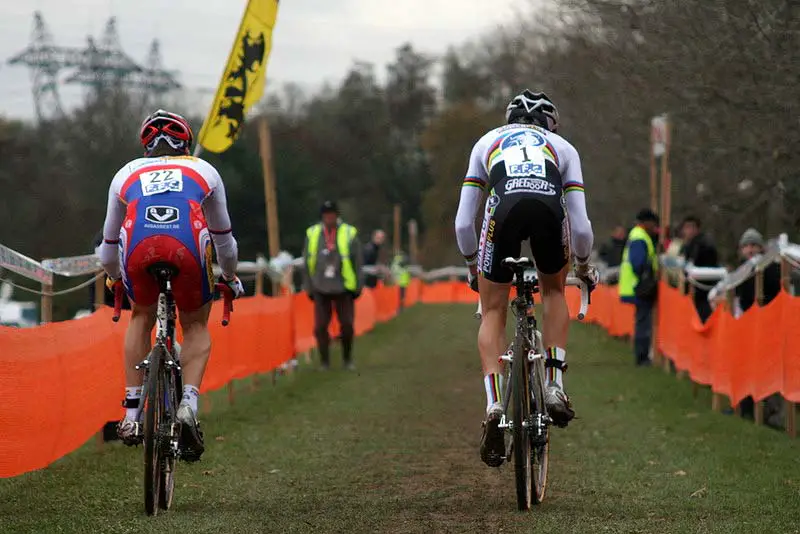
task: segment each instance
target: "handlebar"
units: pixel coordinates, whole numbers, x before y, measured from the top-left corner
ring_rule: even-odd
[[[230,315],[233,310],[233,291],[230,287],[225,284],[218,283],[214,286],[220,292],[223,297],[224,302],[223,317],[221,322],[222,326],[227,326],[230,321]]]
[[[215,287],[222,294],[224,301],[224,306],[222,322],[222,326],[227,326],[230,321],[230,315],[233,310],[233,291],[226,284],[217,283]],[[123,283],[119,282],[113,286],[114,296],[114,312],[111,319],[115,322],[118,322],[120,318],[124,292]]]
[[[123,300],[124,289],[123,285],[121,281],[118,282],[113,285],[114,293],[114,311],[112,317],[113,322],[118,322],[120,318]]]
[[[585,282],[578,278],[573,276],[568,276],[566,281],[565,286],[575,286],[580,288],[581,292],[581,302],[579,311],[577,318],[582,321],[586,316],[591,300],[589,289]],[[481,303],[479,299],[475,315],[478,320],[482,317],[482,312]]]

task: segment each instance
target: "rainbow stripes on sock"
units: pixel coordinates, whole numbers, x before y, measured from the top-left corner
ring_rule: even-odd
[[[490,373],[488,376],[490,384],[490,388],[492,397],[492,403],[502,403],[501,385],[502,375],[494,373]]]
[[[557,359],[557,347],[549,347],[545,349],[546,359]],[[546,370],[547,380],[552,382],[556,380],[556,373],[558,369],[551,367],[547,367]]]

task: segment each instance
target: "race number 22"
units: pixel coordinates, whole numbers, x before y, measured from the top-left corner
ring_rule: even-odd
[[[168,192],[182,192],[183,178],[180,168],[169,168],[141,173],[140,180],[143,195],[148,196]]]

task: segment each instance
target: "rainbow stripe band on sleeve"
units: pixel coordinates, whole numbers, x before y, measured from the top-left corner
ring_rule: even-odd
[[[575,192],[585,192],[584,185],[578,182],[567,182],[564,186],[564,193]]]
[[[484,181],[477,177],[465,177],[462,186],[470,186],[475,187],[484,188],[486,184]]]

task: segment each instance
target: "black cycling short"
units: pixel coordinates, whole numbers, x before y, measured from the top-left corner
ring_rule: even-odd
[[[509,283],[513,277],[513,272],[500,264],[506,257],[519,257],[523,240],[530,240],[531,251],[538,271],[543,274],[555,274],[561,271],[569,260],[569,234],[562,197],[561,176],[556,166],[547,160],[545,177],[507,177],[505,166],[501,164],[495,165],[490,176],[490,195],[487,200],[479,247],[478,269],[487,280],[499,283]]]

